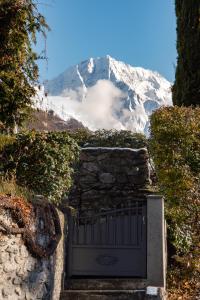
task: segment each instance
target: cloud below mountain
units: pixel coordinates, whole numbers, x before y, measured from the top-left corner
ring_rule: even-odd
[[[86,126],[93,130],[105,128],[106,129],[125,129],[137,132],[142,132],[148,135],[149,121],[149,117],[153,111],[162,106],[172,105],[171,88],[171,83],[156,72],[138,67],[133,67],[108,56],[94,59],[91,58],[76,65],[71,67],[55,78],[46,82],[44,88],[48,94],[48,98],[44,97],[44,110],[53,109],[59,116],[65,120],[72,117],[83,123]]]
[[[88,88],[87,93],[81,102],[77,101],[78,97],[69,98],[74,110],[75,115],[80,117],[80,118],[84,124],[93,130],[104,128],[107,129],[125,129],[119,121],[117,117],[117,112],[122,109],[122,103],[123,95],[122,91],[114,86],[110,81],[106,80],[99,80],[93,87]]]
[[[42,104],[39,108],[43,109],[48,107],[48,109],[52,109],[60,116],[65,120],[66,120],[71,116],[82,122],[86,126],[92,130],[103,129],[126,129],[118,119],[118,113],[121,111],[122,114],[126,112],[123,109],[123,99],[125,95],[121,90],[114,86],[114,84],[108,80],[99,80],[95,85],[87,89],[87,93],[82,96],[82,101],[80,101],[80,95],[82,95],[82,87],[76,90],[66,89],[63,94],[63,96],[50,96],[43,100]]]

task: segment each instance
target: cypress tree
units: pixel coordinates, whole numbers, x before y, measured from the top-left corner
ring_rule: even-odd
[[[45,36],[45,32],[48,27],[43,16],[38,11],[36,1],[32,0],[0,0],[0,126],[9,132],[13,132],[16,125],[20,125],[25,120],[32,105],[32,98],[35,93],[34,85],[36,84],[38,77],[38,67],[36,61],[39,58],[32,48],[33,43],[36,43],[36,36],[37,32],[42,32]]]
[[[178,54],[176,74],[175,83],[173,87],[173,101],[174,105],[182,106],[188,106],[193,105],[195,106],[200,105],[200,0],[176,0],[177,31],[177,50]]]

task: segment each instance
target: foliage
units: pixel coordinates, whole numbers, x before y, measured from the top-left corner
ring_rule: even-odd
[[[177,29],[177,47],[178,57],[175,83],[173,89],[173,104],[181,106],[200,105],[200,88],[199,90],[200,82],[200,2],[196,0],[176,0]]]
[[[199,242],[200,226],[200,188],[199,190],[200,179],[200,108],[194,108],[178,107],[161,108],[154,113],[151,118],[151,127],[150,150],[154,162],[160,188],[166,199],[166,214],[169,234],[168,235],[169,242],[175,247],[175,254],[172,261],[174,265],[171,271],[175,273],[178,265],[180,277],[197,282],[200,280],[200,267],[199,263],[200,255],[200,246]],[[170,272],[172,281],[173,276]],[[177,277],[175,280],[178,285]]]
[[[90,132],[87,130],[81,129],[77,131],[72,133],[69,133],[77,142],[81,147],[117,147],[138,148],[142,148],[147,146],[147,140],[143,134],[138,133],[134,133],[130,131],[123,130],[119,131],[115,130],[99,130],[94,132]]]
[[[5,146],[11,144],[15,141],[15,137],[10,135],[8,135],[0,134],[0,151],[2,151]]]
[[[36,194],[40,194],[46,197],[52,202],[56,202],[60,201],[63,194],[67,192],[70,187],[72,181],[71,176],[73,172],[72,165],[76,160],[78,155],[78,147],[74,140],[70,138],[66,132],[57,132],[41,133],[33,131],[31,132],[18,134],[14,143],[3,148],[2,155],[1,171],[4,178],[15,178],[18,185],[27,188]]]
[[[136,134],[128,131],[109,131],[103,130],[93,133],[87,130],[81,129],[75,132],[57,132],[41,133],[33,131],[28,133],[21,133],[15,136],[0,135],[0,156],[1,160],[0,167],[1,182],[0,187],[0,191],[13,195],[27,195],[29,199],[32,193],[44,195],[51,201],[57,202],[61,199],[62,195],[68,191],[72,181],[71,176],[73,172],[73,163],[78,159],[78,145],[83,147],[87,146],[96,147],[126,147],[139,148],[147,146],[147,142],[144,136],[140,134]]]
[[[4,181],[5,180],[0,180],[0,195],[11,195],[13,197],[21,197],[30,201],[32,200],[33,195],[27,188],[18,186],[14,180]]]
[[[184,299],[185,300],[196,300],[200,299],[200,284],[198,271],[194,271],[194,269],[187,266],[181,265],[177,266],[176,266],[168,272],[167,285],[168,296],[167,299],[170,300]]]
[[[7,130],[12,132],[16,125],[20,125],[27,115],[31,108],[32,98],[35,94],[35,90],[34,86],[38,78],[38,68],[36,61],[39,57],[32,49],[32,44],[36,42],[36,35],[39,31],[45,36],[45,31],[48,27],[43,16],[37,11],[37,2],[33,0],[0,0],[0,63],[1,67],[0,72],[0,123],[2,123]]]
[[[83,146],[87,145],[88,141],[91,137],[93,133],[94,132],[89,131],[89,130],[85,128],[83,129],[78,129],[74,131],[68,131],[69,136],[75,140],[80,147],[85,147]]]

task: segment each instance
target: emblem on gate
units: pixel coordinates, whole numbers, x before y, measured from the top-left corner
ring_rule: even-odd
[[[96,259],[97,263],[101,265],[107,266],[114,265],[118,262],[118,258],[113,256],[107,255],[99,255]]]

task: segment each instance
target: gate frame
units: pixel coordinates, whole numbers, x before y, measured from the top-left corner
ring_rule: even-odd
[[[152,286],[160,287],[165,289],[166,285],[166,268],[167,262],[166,239],[166,225],[164,217],[164,199],[162,195],[150,194],[152,195],[146,195],[147,203],[147,278],[142,279],[143,287]],[[69,244],[69,231],[73,229],[69,228],[70,222],[67,222],[68,226],[68,231],[65,250],[66,251],[65,268],[65,273],[63,285],[64,287],[66,283],[66,280],[70,278],[68,273],[70,262],[70,258],[72,253],[69,252],[71,248]],[[71,213],[68,211],[66,214],[66,219],[71,218]]]
[[[151,195],[147,195],[147,255],[147,286],[166,287],[166,272],[167,260],[166,239],[166,225],[164,215],[164,199],[162,195],[157,195],[153,194]]]
[[[74,218],[70,212],[69,210],[68,213],[68,228],[67,249],[67,260],[66,269],[65,267],[67,278],[71,278],[73,275],[71,274],[72,266],[73,246],[73,226]],[[136,201],[137,203],[136,209],[138,212],[138,203],[145,203],[145,204],[142,208],[142,213],[144,213],[143,218],[142,216],[143,221],[143,225],[145,228],[145,238],[143,246],[144,248],[141,247],[141,251],[145,251],[145,258],[144,256],[145,263],[145,267],[144,265],[146,276],[142,277],[133,276],[125,275],[127,276],[121,275],[120,279],[121,278],[138,278],[144,279],[147,278],[147,199],[146,199],[142,201],[138,200]],[[131,210],[135,207],[130,207],[119,209],[112,209],[111,211],[107,211],[108,213],[109,214],[116,211],[120,211]],[[104,274],[106,275],[99,275],[100,276],[99,278],[105,277],[106,278],[117,278],[117,276],[113,276]],[[83,278],[88,276],[92,278],[93,276],[93,275],[87,275],[83,275],[82,274]],[[106,212],[101,214],[102,213],[96,215],[106,215]],[[94,274],[97,279],[98,275],[95,275]],[[109,246],[112,248],[112,245]],[[80,276],[82,276],[81,275],[77,275]]]

